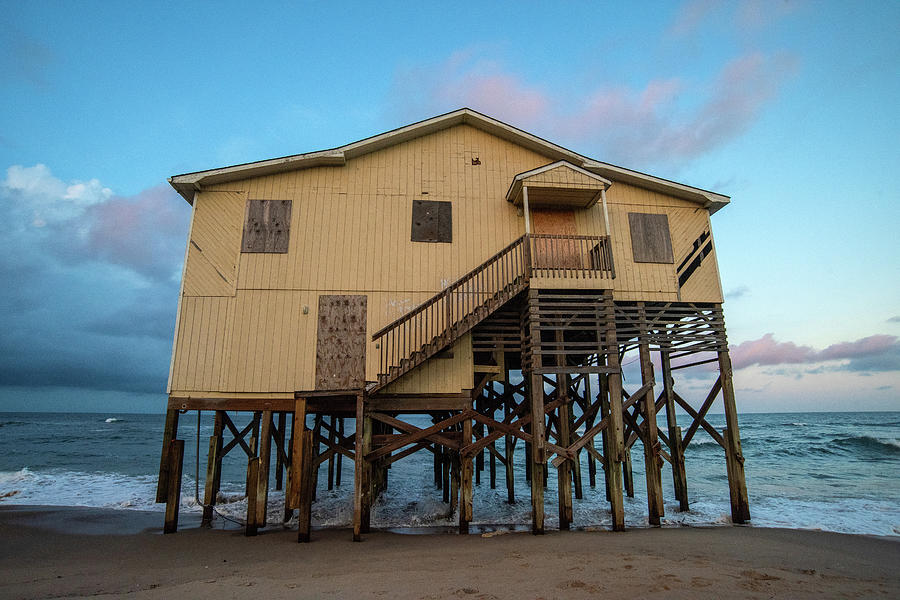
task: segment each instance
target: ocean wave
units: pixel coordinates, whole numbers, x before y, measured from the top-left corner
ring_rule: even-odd
[[[27,424],[26,422],[20,421],[4,421],[0,422],[0,427],[11,426],[22,426]]]
[[[109,417],[111,418],[106,418],[104,422],[107,423],[114,423],[123,422],[123,419],[116,418],[114,417]]]
[[[783,426],[805,427],[808,426],[808,423],[802,422],[784,422],[786,423],[781,423],[782,427]]]
[[[876,452],[890,456],[896,456],[900,455],[900,439],[896,438],[884,438],[865,435],[860,436],[848,436],[835,438],[831,440],[831,444],[850,451],[857,451]]]

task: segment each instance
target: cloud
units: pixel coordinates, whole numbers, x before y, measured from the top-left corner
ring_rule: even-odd
[[[668,37],[682,40],[688,38],[705,35],[714,30],[725,30],[731,34],[736,33],[744,35],[757,32],[776,23],[798,9],[804,3],[797,0],[745,0],[725,3],[720,0],[691,0],[681,4],[666,32]]]
[[[733,365],[736,370],[755,365],[765,366],[820,363],[830,361],[843,361],[836,369],[865,372],[900,370],[900,342],[896,336],[884,335],[873,335],[851,342],[843,342],[831,345],[821,351],[817,351],[809,346],[795,344],[791,342],[778,342],[770,332],[758,339],[731,346],[730,350]]]
[[[695,34],[707,20],[721,5],[720,0],[693,0],[682,4],[668,30],[668,34],[675,37],[686,37]]]
[[[661,163],[678,163],[698,157],[738,137],[753,124],[784,82],[795,70],[796,61],[790,56],[750,53],[728,62],[709,81],[690,81],[675,77],[651,79],[640,86],[608,84],[572,98],[509,72],[497,61],[484,59],[476,50],[454,53],[442,64],[403,70],[396,75],[392,91],[393,103],[409,118],[419,118],[467,106],[528,130],[571,144],[595,146],[605,160],[640,166]]]
[[[749,295],[750,291],[749,287],[745,285],[742,285],[725,292],[725,300],[736,300],[744,297]]]
[[[894,316],[887,319],[887,322],[894,323],[900,323],[900,315],[896,316]]]
[[[171,348],[180,273],[190,213],[189,206],[165,186],[155,186],[132,196],[119,196],[95,178],[62,181],[46,165],[13,165],[0,185],[0,276],[5,284],[0,289],[0,385],[6,388],[59,386],[74,389],[164,393]]]
[[[53,250],[60,259],[70,264],[88,261],[100,261],[121,266],[150,279],[161,280],[173,277],[182,258],[189,213],[183,202],[170,186],[162,184],[143,191],[132,197],[117,196],[97,179],[65,182],[55,177],[47,166],[40,164],[31,167],[15,165],[8,168],[6,178],[0,185],[0,203],[9,226],[29,237],[29,241]]]

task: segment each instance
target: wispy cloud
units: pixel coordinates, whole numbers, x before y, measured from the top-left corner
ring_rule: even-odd
[[[769,333],[758,339],[731,346],[731,355],[733,364],[736,369],[757,365],[765,366],[820,363],[830,361],[845,361],[837,367],[843,370],[863,371],[881,371],[900,370],[900,343],[895,335],[873,335],[851,342],[844,342],[833,344],[820,351],[805,345],[798,345],[792,342],[780,342],[775,339],[773,334]]]
[[[747,296],[751,293],[749,287],[745,285],[741,285],[731,289],[725,292],[725,300],[736,300]]]
[[[660,163],[678,164],[702,155],[738,137],[753,124],[784,82],[794,71],[796,62],[792,56],[749,53],[724,64],[719,72],[706,81],[689,81],[679,77],[655,78],[637,87],[624,84],[607,84],[576,98],[568,98],[506,69],[500,62],[484,58],[477,51],[462,51],[454,54],[441,64],[421,66],[399,72],[394,80],[392,105],[400,108],[406,118],[415,119],[467,106],[509,122],[514,125],[564,142],[595,147],[603,159],[639,167]]]
[[[667,36],[678,39],[682,39],[705,34],[714,29],[727,29],[729,33],[738,33],[746,35],[772,25],[794,12],[805,3],[799,0],[742,0],[735,2],[724,2],[720,0],[689,0],[681,4],[666,32]]]
[[[900,323],[900,315],[896,316],[894,316],[887,319],[887,322],[894,323]]]

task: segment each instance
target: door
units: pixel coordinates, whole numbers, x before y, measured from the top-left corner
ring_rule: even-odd
[[[319,299],[316,359],[316,390],[350,390],[359,389],[365,386],[366,322],[367,295],[321,295]]]
[[[537,237],[534,241],[534,263],[536,268],[581,268],[581,263],[577,243],[573,240]],[[570,236],[577,236],[577,230],[574,210],[540,209],[531,209],[530,214],[533,232],[537,234],[544,234]]]

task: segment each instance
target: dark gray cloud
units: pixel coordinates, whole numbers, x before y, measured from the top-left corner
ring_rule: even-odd
[[[72,389],[163,393],[167,380],[181,266],[190,213],[188,205],[166,186],[156,186],[131,197],[117,196],[97,182],[61,182],[44,166],[9,168],[0,189],[0,275],[6,283],[0,290],[0,387],[13,388],[62,387]]]

